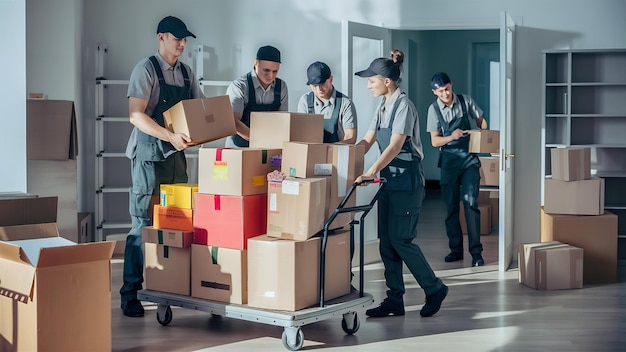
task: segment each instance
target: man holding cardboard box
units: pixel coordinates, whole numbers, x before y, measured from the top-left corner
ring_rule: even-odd
[[[447,213],[445,224],[451,252],[445,257],[445,262],[453,262],[463,259],[463,243],[462,232],[459,220],[460,200],[463,201],[467,227],[469,247],[469,252],[472,256],[472,266],[481,266],[485,264],[482,255],[482,245],[480,241],[480,212],[478,208],[478,201],[480,177],[480,161],[477,154],[469,152],[469,130],[486,129],[487,125],[482,112],[470,96],[453,94],[452,83],[448,75],[443,72],[438,72],[431,78],[431,86],[433,94],[439,98],[428,108],[427,130],[431,135],[432,146],[440,148],[440,159],[438,165],[441,169],[441,176],[440,180],[443,199],[446,205]]]
[[[186,171],[186,160],[183,151],[188,147],[189,137],[183,134],[170,132],[165,126],[163,112],[182,100],[203,97],[197,80],[190,67],[177,59],[183,54],[188,36],[195,37],[181,20],[172,16],[167,16],[160,21],[157,27],[157,38],[159,42],[159,48],[156,54],[142,60],[136,65],[131,74],[128,90],[130,122],[135,126],[128,143],[126,154],[131,159],[132,187],[130,194],[130,211],[132,227],[127,237],[124,256],[123,286],[120,290],[121,298],[121,305],[124,315],[132,317],[144,316],[144,310],[137,298],[137,291],[142,288],[143,274],[142,228],[151,222],[150,209],[159,195],[161,183],[186,183],[188,179]]]
[[[250,112],[255,111],[288,111],[288,89],[286,83],[277,77],[281,61],[280,51],[272,46],[263,46],[258,49],[254,63],[253,70],[232,82],[227,89],[227,94],[230,98],[236,126],[237,133],[227,138],[225,147],[248,147],[250,135]]]

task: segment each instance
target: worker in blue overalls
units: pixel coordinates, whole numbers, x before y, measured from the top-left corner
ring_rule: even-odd
[[[481,254],[483,249],[480,240],[480,212],[478,206],[478,201],[480,177],[480,161],[477,154],[469,152],[469,136],[468,131],[474,129],[486,129],[487,125],[482,112],[472,98],[466,95],[458,95],[453,93],[451,80],[445,72],[439,72],[434,74],[431,80],[431,89],[438,99],[428,108],[427,125],[427,130],[431,135],[431,142],[434,147],[440,148],[441,188],[447,212],[445,222],[446,231],[449,239],[449,247],[451,252],[445,257],[445,262],[453,262],[463,259],[463,240],[459,217],[460,205],[462,200],[467,227],[469,252],[472,257],[472,266],[481,266],[485,264]]]
[[[333,77],[330,69],[328,65],[320,61],[316,61],[307,68],[307,80],[306,84],[310,86],[311,92],[303,94],[298,103],[297,111],[303,113],[316,114],[320,114],[324,116],[324,143],[333,143],[340,142],[353,145],[356,141],[357,131],[357,119],[355,107],[347,96],[336,90],[333,84]]]
[[[128,142],[126,154],[131,160],[131,171],[132,185],[129,204],[132,226],[126,241],[124,256],[123,285],[120,290],[122,311],[124,315],[132,317],[144,316],[144,310],[137,298],[137,291],[142,288],[143,272],[142,228],[151,224],[152,212],[152,205],[157,204],[161,183],[186,183],[188,179],[186,171],[186,159],[183,151],[188,148],[189,137],[183,134],[170,132],[164,125],[163,112],[183,99],[200,98],[204,96],[196,78],[190,67],[177,59],[183,54],[189,36],[195,37],[181,20],[172,16],[167,16],[160,21],[157,27],[157,37],[159,41],[159,49],[155,54],[140,61],[133,69],[128,86],[129,112],[130,122],[135,125]]]
[[[404,315],[405,311],[403,299],[405,288],[403,277],[403,262],[407,266],[425,293],[425,303],[419,312],[422,317],[429,317],[438,312],[449,288],[434,273],[418,245],[413,242],[417,234],[417,226],[421,207],[424,196],[424,180],[421,162],[423,155],[418,116],[414,105],[399,87],[401,68],[404,57],[402,51],[394,50],[391,54],[392,59],[386,58],[374,59],[367,69],[357,72],[356,75],[368,78],[368,87],[375,97],[383,97],[366,134],[358,144],[364,146],[367,153],[376,141],[380,150],[380,156],[365,173],[354,180],[358,184],[366,184],[373,180],[379,172],[388,182],[379,195],[378,202],[378,224],[379,248],[384,267],[385,282],[388,288],[386,297],[378,307],[367,310],[366,314],[371,317],[383,317],[391,315]]]
[[[237,133],[228,137],[225,143],[225,147],[248,147],[250,134],[250,113],[254,111],[288,111],[288,89],[286,83],[277,77],[281,62],[281,55],[279,50],[272,46],[263,46],[258,49],[252,70],[232,82],[227,89],[227,95],[229,96],[234,116]]]

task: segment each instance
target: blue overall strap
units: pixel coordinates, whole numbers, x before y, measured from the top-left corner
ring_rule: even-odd
[[[313,92],[309,92],[307,95],[307,101],[308,113],[310,114],[314,114],[314,96]]]
[[[398,108],[402,99],[408,99],[404,93],[398,97],[393,106],[390,117],[389,128],[392,129],[392,126],[395,119],[395,115]],[[404,153],[410,153],[410,154],[413,158],[417,157],[419,160],[419,154],[413,151],[410,145],[410,137],[406,135],[406,138],[402,148],[399,154]]]
[[[334,120],[338,120],[339,118],[340,111],[343,95],[341,92],[337,91],[336,90],[335,104],[334,111],[333,109],[332,119]]]
[[[157,75],[159,82],[159,87],[166,85],[164,78],[161,68],[155,56],[154,55],[149,57],[149,59]],[[189,94],[187,95],[191,98],[190,90],[191,86],[191,80],[187,71],[182,62],[180,66],[181,71],[184,81],[184,85],[188,90]]]

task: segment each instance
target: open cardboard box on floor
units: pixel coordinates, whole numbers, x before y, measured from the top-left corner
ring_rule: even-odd
[[[2,211],[0,227],[3,235],[0,244],[0,351],[111,351],[111,278],[110,261],[114,244],[110,242],[76,244],[59,236],[55,223],[31,223],[39,219],[48,220],[56,215],[56,206],[53,214],[36,204],[50,205],[47,198],[0,200],[0,210],[11,204],[15,207],[12,214],[17,216],[9,226]],[[15,225],[16,220],[28,223]],[[33,207],[24,207],[28,203]]]

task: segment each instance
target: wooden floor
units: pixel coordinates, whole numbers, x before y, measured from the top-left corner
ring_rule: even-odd
[[[445,263],[442,258],[447,254],[447,239],[443,229],[442,204],[436,191],[430,191],[423,207],[417,241],[437,274],[451,288],[439,314],[429,318],[420,318],[419,312],[424,300],[423,293],[410,273],[405,274],[406,292],[405,299],[406,315],[401,317],[368,318],[360,311],[360,329],[353,335],[346,335],[341,328],[341,319],[330,319],[303,326],[305,351],[436,351],[440,352],[453,351],[625,351],[626,345],[626,271],[619,267],[619,284],[586,286],[582,289],[557,291],[537,291],[518,283],[518,270],[514,268],[504,273],[497,272],[497,233],[482,237],[486,267],[471,268],[468,254],[463,262]],[[208,313],[173,307],[173,321],[167,326],[161,326],[156,320],[156,305],[145,302],[146,314],[144,318],[128,318],[121,314],[118,290],[121,284],[122,261],[113,260],[112,330],[114,351],[286,351],[281,342],[282,327],[210,315]],[[380,262],[365,266],[365,291],[373,295],[376,304],[384,298],[386,289]]]

